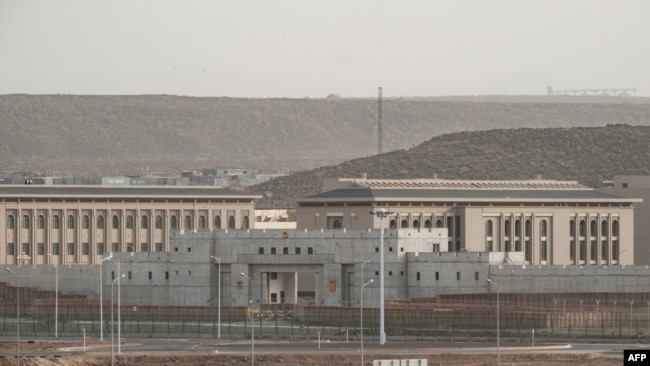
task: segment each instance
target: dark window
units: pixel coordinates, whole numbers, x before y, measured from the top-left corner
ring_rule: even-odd
[[[60,227],[60,222],[59,217],[58,215],[54,215],[52,221],[52,225],[53,229],[59,229]]]
[[[177,229],[178,227],[177,220],[176,216],[171,216],[170,221],[171,219],[171,228],[173,229]]]
[[[199,229],[206,229],[206,221],[204,216],[200,216],[199,219]]]
[[[308,247],[308,254],[313,254],[313,247]]]
[[[104,229],[104,217],[101,215],[97,217],[97,228],[100,229]]]
[[[169,280],[169,273],[167,270],[165,273],[165,279],[168,280]]]
[[[276,249],[277,248],[273,247],[271,249],[271,254],[276,254]]]
[[[44,229],[45,224],[45,220],[43,215],[39,215],[38,218],[38,229]]]
[[[258,254],[264,254],[264,247],[259,247],[258,250]]]
[[[163,224],[162,223],[162,216],[158,215],[157,217],[156,215],[155,228],[158,229],[162,229]]]
[[[475,280],[478,281],[479,279],[479,272],[475,272]]]
[[[141,218],[141,229],[147,229],[148,227],[148,217],[144,215]]]
[[[273,280],[277,280],[277,272],[271,272],[270,275],[270,279]]]
[[[150,270],[148,273],[148,279],[151,280],[152,280],[152,273]]]
[[[188,215],[186,215],[184,223],[184,228],[187,229],[191,229],[192,227],[192,221],[190,216]]]
[[[461,277],[461,276],[460,272],[457,272],[456,276],[458,281],[460,281]]]
[[[132,229],[134,228],[133,217],[130,215],[128,215],[126,221],[126,228],[128,229]]]
[[[84,215],[82,219],[82,228],[85,229],[89,229],[89,219],[88,215]]]
[[[114,229],[118,229],[119,227],[119,219],[117,215],[114,215],[112,218],[112,228]]]
[[[289,248],[287,247],[283,247],[283,254],[289,254]]]
[[[30,221],[29,216],[25,215],[23,217],[23,229],[29,229],[30,225]]]
[[[10,214],[7,218],[7,220],[6,224],[8,229],[13,229],[14,227],[14,217],[11,215]]]
[[[296,247],[295,250],[295,254],[301,254],[301,249],[300,247]]]
[[[89,255],[89,243],[82,243],[82,254],[85,255]]]
[[[218,214],[216,217],[215,215],[214,224],[215,228],[220,229],[221,229],[221,218]]]

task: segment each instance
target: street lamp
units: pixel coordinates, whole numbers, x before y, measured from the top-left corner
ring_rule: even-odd
[[[364,350],[363,346],[364,342],[363,337],[363,291],[366,286],[374,282],[374,281],[375,280],[371,279],[369,281],[363,284],[361,288],[360,301],[360,331],[361,353],[361,366],[365,365],[364,364]]]
[[[209,256],[213,259],[218,261],[218,339],[220,339],[221,331],[221,257]]]
[[[500,290],[498,285],[493,281],[490,279],[486,279],[487,283],[495,286],[497,290],[497,321],[496,325],[497,329],[497,366],[499,365],[500,355],[500,347],[499,320],[500,316],[499,305],[499,294]]]
[[[370,214],[378,217],[380,221],[380,285],[379,283],[380,291],[380,328],[379,332],[380,340],[380,345],[384,344],[386,340],[386,335],[384,331],[384,247],[383,240],[384,228],[383,219],[393,213],[383,208],[380,208],[375,211],[370,211]]]
[[[252,297],[253,299],[253,282],[251,278],[247,275],[241,271],[240,276],[244,277],[250,281],[251,291],[251,298],[249,301],[251,316],[251,366],[254,366],[254,327],[255,327],[252,310],[253,302]]]
[[[55,338],[59,337],[58,336],[58,286],[59,282],[58,277],[58,263],[55,263],[55,316]],[[53,256],[49,253],[47,255],[50,259],[51,262],[53,260]]]
[[[121,355],[121,281],[118,281],[118,355]],[[116,263],[117,267],[117,276],[118,280],[121,276],[120,271],[120,261],[113,260],[111,255],[103,259],[104,262],[111,262]],[[111,292],[111,296],[113,295]]]
[[[17,365],[19,366],[20,364],[20,298],[19,293],[20,295],[19,288],[20,286],[19,281],[19,277],[17,273],[6,267],[6,271],[10,272],[12,274],[16,277],[16,296],[17,318]]]
[[[111,365],[114,365],[114,329],[113,312],[114,306],[113,285],[118,281],[118,324],[119,322],[119,311],[120,306],[119,301],[119,290],[120,276],[119,276],[113,280],[111,284]],[[119,323],[118,326],[118,350],[120,341],[119,336]],[[124,275],[121,276],[124,277]]]

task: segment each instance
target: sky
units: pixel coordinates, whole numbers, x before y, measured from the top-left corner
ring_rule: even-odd
[[[650,0],[202,0],[0,0],[0,94],[45,94],[124,95],[155,94],[257,98],[321,98],[333,94],[343,97],[374,97],[381,85],[384,96],[517,95],[544,95],[550,85],[556,90],[636,88],[636,96],[650,96]]]

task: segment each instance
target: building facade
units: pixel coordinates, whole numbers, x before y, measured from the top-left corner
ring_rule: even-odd
[[[378,228],[382,220],[368,213],[383,207],[392,213],[386,224],[390,228],[446,228],[448,240],[435,251],[460,252],[522,252],[526,264],[559,265],[591,265],[634,264],[634,204],[642,202],[640,198],[623,198],[586,187],[576,182],[539,180],[525,181],[399,180],[340,179],[337,188],[298,200],[297,229],[339,229]]]
[[[58,186],[16,185],[12,186],[0,186],[0,255],[1,264],[101,264],[102,254],[108,252],[165,252],[169,250],[169,233],[173,230],[254,229],[254,201],[260,197],[240,194],[224,189],[197,187],[155,187]]]

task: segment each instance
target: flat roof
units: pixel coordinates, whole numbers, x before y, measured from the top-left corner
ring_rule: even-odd
[[[113,186],[89,185],[0,185],[0,198],[7,197],[50,197],[104,197],[108,198],[123,197],[128,197],[139,198],[146,197],[150,198],[175,197],[183,198],[196,197],[206,198],[211,197],[239,198],[252,200],[262,198],[262,195],[245,195],[227,188],[202,187],[198,186]]]

